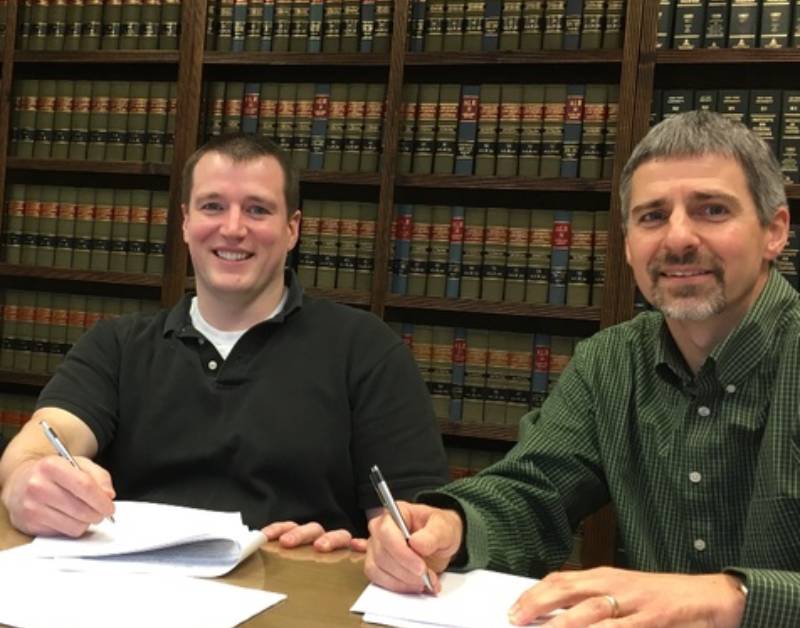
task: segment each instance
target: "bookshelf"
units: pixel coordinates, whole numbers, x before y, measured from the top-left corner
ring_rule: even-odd
[[[9,181],[35,181],[44,175],[55,184],[157,189],[168,193],[168,206],[163,271],[159,275],[71,269],[0,263],[0,284],[5,288],[31,283],[48,289],[124,296],[129,291],[156,299],[164,306],[173,305],[192,284],[187,253],[181,239],[180,173],[183,162],[200,143],[204,85],[215,80],[283,80],[380,81],[386,84],[380,167],[376,172],[301,171],[301,196],[377,203],[371,290],[307,287],[307,292],[368,310],[389,322],[417,322],[437,326],[461,326],[524,333],[542,330],[554,334],[587,336],[599,329],[629,318],[633,311],[633,282],[625,262],[622,234],[618,228],[620,209],[615,191],[620,170],[637,139],[645,133],[656,68],[676,67],[676,73],[696,71],[680,52],[655,52],[655,2],[628,0],[625,7],[623,44],[619,49],[573,50],[510,50],[450,52],[409,52],[407,42],[411,0],[395,0],[393,26],[388,52],[237,52],[206,50],[207,5],[203,2],[181,2],[181,33],[177,50],[32,51],[14,49],[22,1],[7,0],[7,25],[0,78],[0,99],[11,104],[15,78],[66,75],[72,78],[151,77],[176,82],[178,92],[173,157],[170,163],[25,158],[9,156],[10,106],[0,108],[0,194],[5,199]],[[392,294],[387,271],[392,257],[393,213],[396,203],[434,203],[508,207],[519,212],[533,207],[610,212],[605,268],[605,290],[602,305],[575,306]],[[403,86],[410,82],[519,83],[523,75],[535,83],[600,82],[619,86],[617,135],[612,177],[595,179],[404,173],[398,169],[398,149],[402,130]],[[446,439],[507,450],[517,438],[517,426],[452,422],[442,417],[439,424]],[[608,508],[585,522],[582,562],[587,566],[613,563],[614,519]],[[712,65],[758,63],[785,68],[799,59],[793,51],[769,51],[769,63],[751,51],[722,51],[703,62]],[[47,382],[47,375],[0,370],[0,389],[35,391]],[[800,186],[792,186],[793,197],[800,198]]]

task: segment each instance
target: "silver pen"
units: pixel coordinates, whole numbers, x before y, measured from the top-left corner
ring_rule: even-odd
[[[382,504],[388,511],[391,517],[400,530],[407,544],[411,535],[409,530],[382,474],[378,466],[373,464],[370,471],[370,479]],[[425,587],[431,592],[435,591],[427,571],[422,576]]]
[[[41,420],[40,424],[46,437],[58,454],[60,456],[69,462],[71,466],[80,471],[81,469],[74,457],[70,453],[51,426],[45,420]],[[108,518],[112,523],[116,523],[112,514]]]

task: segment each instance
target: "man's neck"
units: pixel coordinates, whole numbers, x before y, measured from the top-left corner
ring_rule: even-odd
[[[231,294],[222,299],[217,295],[208,294],[198,286],[197,295],[197,305],[202,316],[209,325],[221,331],[237,331],[246,330],[274,315],[276,309],[281,302],[285,288],[284,282],[280,282],[254,299],[248,300],[240,295]]]

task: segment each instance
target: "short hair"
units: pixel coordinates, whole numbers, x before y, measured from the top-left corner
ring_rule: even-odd
[[[299,179],[297,171],[284,150],[272,140],[262,136],[248,135],[241,133],[233,133],[214,137],[192,153],[185,163],[182,172],[182,203],[188,207],[192,190],[194,169],[201,158],[208,153],[217,153],[232,159],[234,163],[238,163],[254,161],[263,157],[273,157],[278,161],[284,176],[284,197],[289,216],[299,207]]]
[[[652,160],[692,157],[711,154],[732,157],[739,163],[746,177],[747,185],[755,205],[760,225],[765,226],[770,223],[779,207],[787,204],[784,182],[779,163],[772,150],[761,137],[743,124],[715,112],[701,111],[690,111],[667,118],[652,128],[634,149],[621,174],[619,191],[620,195],[623,231],[627,229],[632,177],[638,167]]]

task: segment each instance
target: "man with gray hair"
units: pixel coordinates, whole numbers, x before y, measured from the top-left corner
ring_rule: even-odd
[[[408,546],[387,517],[373,519],[365,570],[372,581],[397,591],[420,591],[426,569],[438,589],[438,573],[447,568],[489,568],[546,577],[509,608],[509,621],[520,626],[563,606],[567,611],[550,619],[546,626],[800,626],[800,298],[772,265],[786,243],[790,219],[780,168],[769,147],[748,128],[714,113],[690,112],[662,121],[639,143],[622,173],[621,190],[626,257],[642,293],[656,309],[584,340],[543,407],[523,417],[519,443],[504,459],[478,475],[419,496],[420,504],[400,504],[412,534]],[[573,531],[582,519],[610,501],[615,507],[629,569],[605,567],[575,572],[557,572],[571,550]]]

